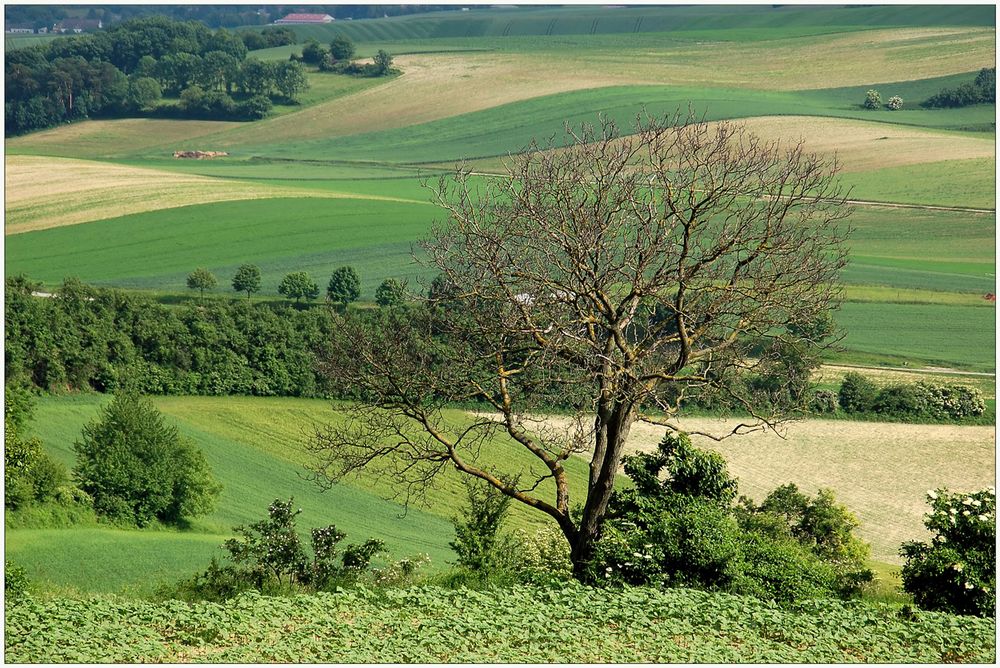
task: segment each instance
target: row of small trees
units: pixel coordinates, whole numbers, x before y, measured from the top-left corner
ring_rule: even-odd
[[[300,60],[307,64],[316,66],[320,71],[374,77],[385,76],[391,73],[392,57],[388,52],[380,49],[375,55],[371,64],[359,64],[351,62],[356,52],[354,43],[346,36],[339,34],[331,41],[328,48],[313,39],[308,40],[304,46],[301,55],[292,54],[289,59],[293,61]]]
[[[355,269],[349,266],[343,266],[333,271],[327,286],[327,297],[329,301],[344,308],[350,303],[357,301],[361,294],[360,279]],[[278,286],[278,293],[299,303],[303,300],[310,301],[316,299],[320,293],[319,285],[304,270],[286,274]],[[259,267],[253,264],[243,264],[238,269],[232,280],[232,290],[246,293],[248,300],[261,289],[261,273]],[[383,281],[375,291],[376,304],[386,307],[402,303],[405,299],[405,286],[397,279],[389,278]],[[199,290],[202,298],[206,290],[212,290],[219,284],[215,274],[204,268],[196,268],[187,278],[187,288]]]

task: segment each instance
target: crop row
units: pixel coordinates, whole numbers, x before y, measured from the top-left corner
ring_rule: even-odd
[[[286,598],[243,595],[224,604],[117,600],[112,598],[27,600],[6,607],[6,660],[13,662],[143,662],[152,661],[245,662],[756,662],[995,662],[995,620],[900,610],[888,605],[856,602],[812,601],[789,609],[754,599],[689,590],[596,590],[572,584],[561,589],[525,587],[480,592],[426,586],[392,590],[362,590]]]

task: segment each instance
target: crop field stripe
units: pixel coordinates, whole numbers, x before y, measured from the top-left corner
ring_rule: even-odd
[[[293,196],[298,197],[365,199],[420,204],[425,202],[381,194],[360,194],[327,190],[291,188],[279,185],[267,185],[136,167],[126,167],[103,162],[30,156],[8,156],[5,175],[7,199],[6,204],[5,234],[11,235],[114,218],[125,215],[213,202],[268,199]]]

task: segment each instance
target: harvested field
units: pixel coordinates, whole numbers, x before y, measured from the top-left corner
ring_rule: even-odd
[[[61,126],[19,137],[6,139],[6,149],[8,153],[25,153],[94,159],[153,152],[168,156],[176,149],[199,148],[199,137],[222,130],[246,125],[238,122],[149,119],[133,118],[134,119],[93,120]]]
[[[347,197],[408,202],[413,200],[373,195],[350,195],[314,189],[265,185],[92,161],[34,156],[8,156],[5,174],[6,204],[5,234],[13,234],[102,220],[132,214],[202,203],[283,197]]]
[[[776,91],[808,90],[823,87],[860,86],[872,83],[899,80],[902,71],[907,79],[928,78],[972,71],[995,63],[995,31],[990,28],[903,28],[871,30],[745,42],[721,41],[726,38],[724,32],[698,41],[677,41],[661,36],[636,36],[634,48],[609,49],[600,53],[560,52],[558,67],[569,73],[584,74],[593,71],[617,72],[618,83],[656,83],[730,86]],[[587,43],[577,37],[577,47],[583,47]]]
[[[870,171],[889,167],[974,158],[994,158],[996,153],[993,137],[977,137],[904,126],[844,119],[788,116],[751,118],[745,121],[749,129],[766,140],[781,140],[783,144],[802,138],[808,151],[826,154],[836,154],[843,172]]]
[[[899,383],[914,383],[919,381],[935,384],[948,384],[965,385],[980,389],[986,399],[995,398],[995,374],[963,372],[952,370],[930,370],[926,368],[902,369],[863,367],[827,364],[820,367],[811,377],[814,382],[826,384],[840,384],[846,374],[852,372],[864,375],[879,385],[885,385]]]
[[[805,493],[814,494],[821,488],[832,488],[838,500],[849,508],[861,521],[860,536],[872,544],[872,557],[880,562],[901,563],[897,550],[904,540],[925,540],[928,535],[921,521],[926,510],[925,491],[943,486],[955,491],[967,491],[995,484],[995,428],[983,426],[917,425],[816,420],[805,420],[787,425],[783,437],[770,432],[734,437],[718,443],[698,435],[692,439],[699,447],[714,450],[725,456],[731,472],[739,478],[740,493],[760,502],[774,488],[792,481]],[[637,423],[632,429],[627,448],[632,452],[653,450],[666,431],[661,427]],[[679,420],[682,429],[720,434],[732,429],[736,422],[702,417]],[[567,427],[569,418],[546,418],[548,425]]]

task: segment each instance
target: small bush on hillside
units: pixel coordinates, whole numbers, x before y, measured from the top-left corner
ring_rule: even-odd
[[[986,404],[982,394],[978,389],[960,385],[938,385],[921,381],[916,383],[898,383],[879,388],[871,381],[857,373],[848,373],[843,380],[838,397],[841,408],[847,413],[871,413],[892,417],[915,418],[930,418],[940,420],[960,420],[965,418],[982,416],[985,412]]]
[[[25,390],[9,384],[5,387],[4,482],[5,508],[13,510],[22,509],[31,504],[47,502],[70,492],[69,478],[65,467],[44,453],[40,439],[25,437],[24,433],[32,416],[33,404],[30,394]]]
[[[300,539],[296,526],[296,519],[302,509],[293,510],[293,499],[285,503],[277,499],[268,507],[268,517],[252,524],[233,527],[239,537],[225,541],[223,547],[229,554],[229,563],[221,564],[213,558],[206,571],[159,593],[164,596],[175,596],[187,599],[224,600],[244,591],[254,590],[271,595],[300,592],[331,591],[337,587],[352,584],[370,570],[372,557],[384,551],[383,542],[374,539],[346,546],[341,552],[340,543],[347,536],[333,525],[311,529],[312,557],[308,555]],[[420,565],[418,560],[407,560],[407,564],[396,564],[400,577],[409,575]]]
[[[685,435],[666,435],[655,454],[642,454],[625,458],[625,470],[635,484],[632,489],[614,491],[589,575],[598,583],[662,586],[688,586],[790,601],[820,596],[854,596],[872,575],[863,566],[868,549],[851,534],[858,522],[825,491],[812,500],[790,485],[775,490],[760,508],[745,500],[740,508],[732,505],[738,489],[720,455],[695,449]]]
[[[887,104],[887,108],[894,111],[903,108],[903,99],[899,96],[893,96],[889,98]]]
[[[19,566],[12,561],[6,560],[4,571],[4,595],[5,603],[13,603],[25,598],[28,594],[30,582],[26,572],[24,568]]]
[[[959,385],[937,385],[921,382],[916,384],[924,391],[928,405],[927,412],[933,417],[941,419],[957,419],[980,416],[985,413],[986,403],[981,391],[976,388]]]
[[[397,280],[392,278],[387,278],[380,284],[375,293],[375,300],[378,305],[384,307],[391,307],[405,302],[405,286]]]
[[[215,480],[202,453],[190,442],[180,437],[176,427],[167,424],[159,411],[127,386],[101,412],[99,417],[84,427],[81,438],[74,445],[78,460],[74,473],[82,489],[92,497],[95,511],[113,520],[144,526],[155,520],[171,523],[210,512],[222,488]]]
[[[837,392],[830,390],[816,390],[811,398],[808,407],[811,412],[821,414],[825,414],[836,413],[838,406],[838,396]]]
[[[876,90],[870,88],[866,93],[864,104],[864,108],[875,110],[880,109],[882,105],[880,93]]]
[[[474,481],[466,483],[467,503],[460,514],[452,519],[456,538],[448,544],[458,557],[457,566],[472,572],[487,574],[510,569],[511,561],[510,539],[501,533],[502,524],[509,510],[512,499],[489,484]]]
[[[878,389],[873,382],[861,374],[850,372],[845,375],[838,393],[838,400],[841,408],[847,412],[863,412],[871,410],[878,392]]]
[[[989,488],[973,493],[951,493],[944,489],[928,492],[927,498],[932,510],[925,517],[924,524],[934,535],[929,543],[913,541],[905,543],[899,551],[906,561],[902,569],[903,589],[912,595],[917,605],[926,609],[952,613],[993,617],[996,604],[996,501],[994,488]]]
[[[930,406],[929,397],[924,387],[916,384],[893,384],[879,389],[874,400],[869,407],[869,411],[890,416],[917,417],[928,414]]]

